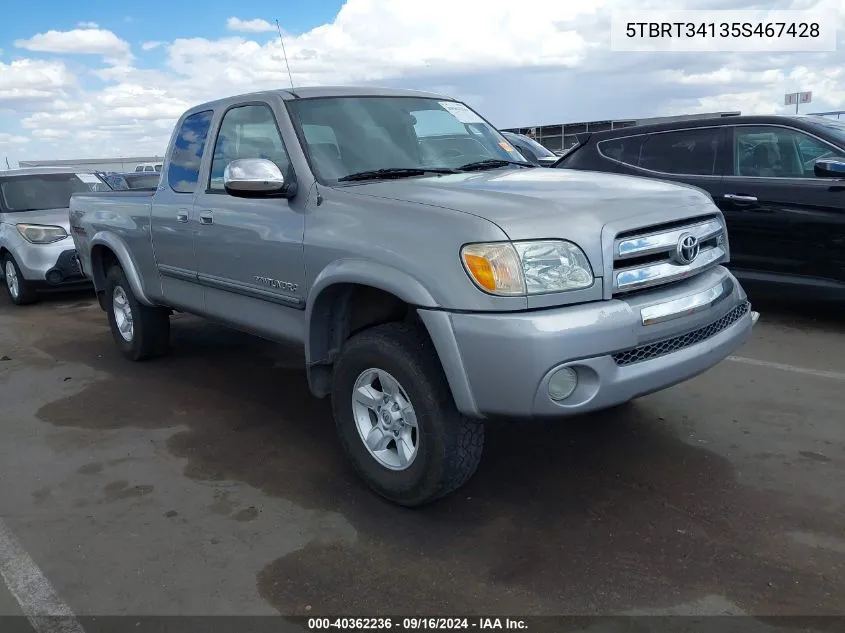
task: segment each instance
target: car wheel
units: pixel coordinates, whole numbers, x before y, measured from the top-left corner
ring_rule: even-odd
[[[484,423],[464,417],[456,408],[439,360],[424,328],[404,323],[389,323],[362,331],[347,341],[334,368],[332,383],[332,406],[338,433],[344,450],[357,472],[371,488],[384,497],[403,506],[418,506],[445,496],[467,482],[477,469],[483,449]]]
[[[17,264],[14,259],[10,254],[6,254],[3,260],[3,268],[5,284],[11,300],[15,305],[24,305],[36,302],[37,296],[32,284],[24,278]]]
[[[127,280],[124,272],[120,266],[112,266],[106,275],[105,294],[106,311],[114,340],[124,356],[134,361],[140,361],[165,354],[169,348],[170,334],[170,323],[168,310],[162,308],[145,306],[136,299]]]

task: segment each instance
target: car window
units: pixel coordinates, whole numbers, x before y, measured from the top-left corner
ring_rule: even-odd
[[[284,144],[282,140],[271,108],[267,104],[238,106],[229,110],[224,115],[216,141],[211,168],[211,177],[209,183],[209,190],[224,190],[223,178],[226,166],[234,160],[248,158],[263,158],[275,163],[285,177],[289,178],[290,161]]]
[[[516,145],[520,143],[532,152],[536,157],[556,157],[556,155],[550,150],[532,138],[522,134],[502,133],[506,138]]]
[[[127,175],[124,179],[127,189],[156,189],[158,185],[160,177],[159,175],[154,173],[150,174],[145,173],[140,175]]]
[[[641,148],[646,138],[644,135],[633,136],[603,140],[598,143],[598,148],[600,153],[607,157],[632,166],[639,166]]]
[[[795,129],[773,126],[736,126],[734,134],[733,174],[737,176],[754,177],[795,178],[814,178],[814,162],[821,158],[844,158],[845,153],[809,135]]]
[[[199,177],[199,171],[204,149],[214,111],[208,110],[190,115],[184,119],[175,140],[169,165],[167,177],[170,187],[175,191],[181,193],[194,193]]]
[[[3,177],[0,172],[0,208],[7,212],[23,212],[67,208],[72,194],[96,191],[107,191],[111,189],[107,183],[93,173],[46,173]]]
[[[141,165],[137,166],[136,165],[135,172],[142,172],[144,169],[145,168]]]
[[[656,133],[649,135],[641,150],[639,167],[664,173],[694,175],[714,175],[716,171],[716,159],[718,140],[721,128],[701,128],[695,129]]]

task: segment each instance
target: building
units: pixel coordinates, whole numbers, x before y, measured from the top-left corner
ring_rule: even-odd
[[[23,160],[17,162],[21,168],[34,167],[61,167],[108,172],[133,172],[137,165],[145,163],[156,163],[160,165],[163,161],[163,157],[153,156],[144,156],[142,157],[128,157],[93,159],[44,160],[27,161]]]
[[[636,119],[602,120],[519,128],[513,128],[502,130],[530,136],[552,151],[567,149],[576,144],[576,135],[587,132],[595,132],[647,124],[687,120],[711,117],[715,118],[740,115],[740,111],[721,112]]]

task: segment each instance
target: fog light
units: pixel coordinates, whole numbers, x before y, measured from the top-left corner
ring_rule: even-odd
[[[56,270],[51,270],[46,277],[47,281],[52,284],[57,284],[62,282],[63,278],[62,274]]]
[[[550,378],[548,387],[549,397],[556,402],[567,398],[573,393],[577,386],[578,382],[578,377],[576,371],[568,367],[564,367],[554,372]]]

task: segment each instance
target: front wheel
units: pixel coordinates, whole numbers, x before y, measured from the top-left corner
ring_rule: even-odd
[[[146,306],[142,304],[135,298],[124,272],[120,266],[112,266],[107,272],[105,288],[105,300],[109,323],[113,337],[122,354],[133,361],[140,361],[164,354],[168,350],[170,337],[170,323],[168,311],[162,308]]]
[[[466,418],[457,411],[439,360],[425,330],[405,323],[389,323],[366,330],[353,336],[344,346],[333,372],[332,399],[334,416],[342,446],[355,469],[369,486],[381,495],[400,505],[419,506],[446,495],[466,483],[477,469],[482,453],[484,433],[484,423]]]
[[[6,287],[11,301],[16,305],[25,305],[35,302],[37,298],[36,292],[31,283],[24,278],[17,264],[14,259],[10,254],[6,254],[3,260],[3,270]]]

